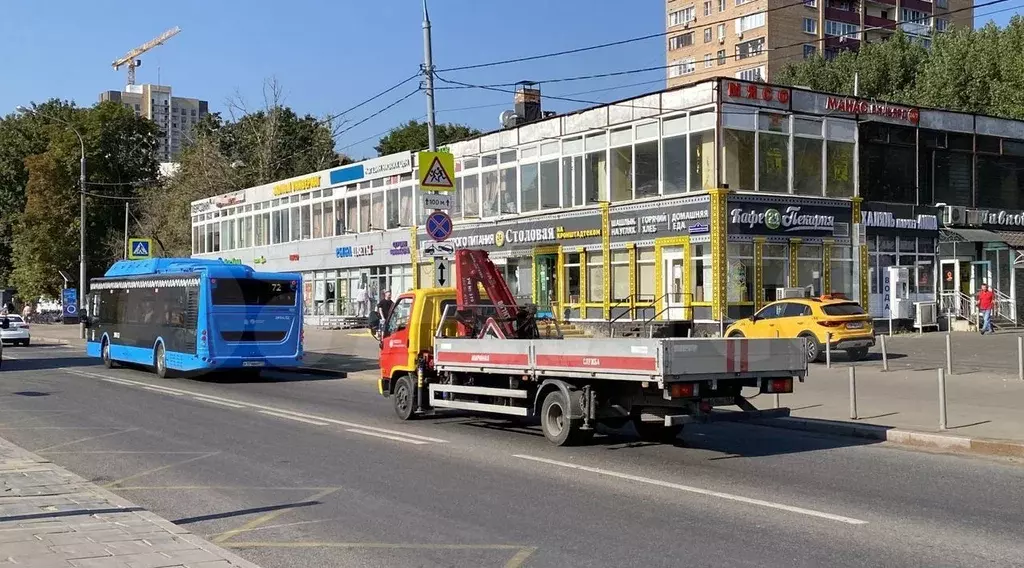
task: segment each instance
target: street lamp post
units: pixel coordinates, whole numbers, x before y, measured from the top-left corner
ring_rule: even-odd
[[[41,113],[35,109],[19,106],[15,109],[20,113],[35,115],[64,125],[75,134],[79,141],[81,150],[79,187],[80,191],[80,271],[79,278],[78,311],[80,323],[80,335],[81,339],[86,339],[86,331],[85,322],[82,316],[87,288],[86,249],[86,155],[84,139],[79,131],[69,122],[60,118]]]

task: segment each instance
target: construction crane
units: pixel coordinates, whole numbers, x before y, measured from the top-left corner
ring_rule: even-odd
[[[127,66],[128,70],[128,74],[127,85],[135,85],[135,71],[137,67],[141,66],[142,62],[136,58],[142,54],[164,43],[169,39],[178,34],[181,30],[177,26],[166,31],[154,39],[130,51],[124,56],[114,61],[111,65],[115,71],[119,70],[122,66]]]

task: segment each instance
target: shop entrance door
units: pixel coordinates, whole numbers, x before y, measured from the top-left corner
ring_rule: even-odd
[[[959,288],[960,278],[960,263],[956,260],[940,260],[940,309],[942,313],[948,314],[959,315],[960,311],[960,292]]]
[[[686,294],[684,288],[684,263],[681,251],[673,254],[667,252],[663,258],[664,289],[665,293],[664,307],[664,319],[677,321],[685,319],[685,311],[684,307]]]
[[[970,264],[970,284],[969,293],[972,298],[975,297],[982,284],[987,284],[991,288],[993,285],[992,276],[991,261],[972,261]]]
[[[533,299],[537,307],[537,317],[554,317],[557,291],[557,254],[541,254],[534,257],[534,271],[536,282],[537,297]]]

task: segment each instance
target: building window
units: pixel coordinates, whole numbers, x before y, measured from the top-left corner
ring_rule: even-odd
[[[935,6],[939,8],[944,9],[948,8],[948,0],[935,0]]]
[[[616,302],[628,300],[630,293],[630,276],[629,253],[627,250],[617,250],[611,252],[610,268],[612,285],[611,301]]]
[[[726,0],[718,0],[718,12],[724,12],[726,9]]]
[[[463,214],[464,218],[478,218],[480,214],[479,177],[476,173],[469,175],[463,175],[462,195],[463,199]]]
[[[817,51],[817,46],[810,44],[805,44],[803,47],[803,56],[805,59],[813,57]]]
[[[764,66],[743,70],[742,70],[736,74],[736,77],[744,81],[757,82],[764,82]]]
[[[713,277],[711,247],[709,243],[695,243],[691,245],[691,287],[690,292],[693,302],[710,302],[712,298],[712,285]]]
[[[729,303],[746,302],[753,302],[753,295],[752,290],[754,282],[753,244],[735,242],[727,244],[727,268],[728,272],[727,283],[727,297]]]
[[[803,32],[811,34],[817,34],[817,20],[814,18],[803,18]]]
[[[757,56],[763,53],[765,42],[765,38],[758,38],[743,42],[736,45],[736,55],[738,59],[743,59]]]
[[[704,29],[704,43],[709,43],[713,40],[713,36],[712,29],[709,27]]]
[[[944,32],[948,30],[949,24],[948,20],[940,18],[936,18],[935,25],[936,31],[940,32]]]
[[[636,144],[634,150],[634,185],[636,198],[652,197],[659,194],[659,145],[657,139]]]
[[[717,36],[719,41],[724,41],[726,33],[726,26],[723,22],[722,24],[718,24],[717,29]]]
[[[844,294],[848,297],[853,297],[853,279],[854,267],[852,247],[846,246],[833,245],[831,251],[830,276],[830,289],[822,292],[829,293],[836,292]]]
[[[669,26],[675,26],[685,24],[695,19],[695,8],[692,6],[669,13]]]
[[[651,302],[655,300],[655,253],[653,249],[641,249],[637,248],[636,285],[637,302]]]
[[[705,54],[704,59],[704,66],[705,68],[709,68],[713,67],[714,63],[713,62],[713,58],[712,54],[708,53],[710,54]]]
[[[694,35],[693,31],[687,33],[678,35],[670,38],[669,41],[669,49],[674,50],[693,45]]]
[[[753,0],[735,0],[735,4],[738,6],[743,5],[750,2],[755,1]]]
[[[718,65],[725,65],[726,61],[726,51],[724,50],[719,50],[717,53],[716,57]]]
[[[540,205],[542,209],[555,209],[560,208],[559,160],[555,160],[545,161],[540,164]]]
[[[695,70],[695,58],[689,58],[673,62],[669,69],[669,77],[672,78],[693,73]]]
[[[521,204],[521,208],[522,212],[536,211],[539,207],[539,178],[538,165],[535,163],[521,166],[522,185]]]
[[[713,12],[713,6],[711,0],[706,0],[703,5],[703,12],[704,16],[711,16]]]
[[[564,258],[564,282],[565,298],[563,298],[564,303],[571,304],[578,304],[580,301],[581,285],[581,278],[580,253],[567,253]]]
[[[807,7],[812,8],[816,8],[817,6],[817,0],[804,0],[804,5]]]
[[[811,290],[811,295],[816,296],[821,294],[822,278],[822,245],[799,245],[797,256],[797,286]]]
[[[746,15],[736,19],[736,32],[740,34],[752,29],[754,29],[765,25],[765,12],[758,12],[758,13]]]
[[[822,121],[818,119],[794,117],[793,129],[794,133],[793,145],[794,167],[794,193],[819,196],[823,195],[823,175],[822,177],[824,142],[822,136]]]
[[[764,244],[762,251],[762,300],[766,302],[777,301],[777,289],[788,287],[788,268],[789,260],[788,245],[782,244]]]
[[[586,256],[587,260],[587,303],[599,303],[604,301],[604,294],[605,292],[603,270],[603,254],[599,251],[588,251]]]
[[[831,36],[838,36],[842,38],[859,39],[859,26],[854,24],[830,20],[825,20],[825,34]],[[805,20],[805,31],[806,29],[806,18]]]

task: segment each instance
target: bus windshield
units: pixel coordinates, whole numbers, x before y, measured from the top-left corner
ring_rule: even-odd
[[[215,305],[279,306],[294,306],[296,301],[296,283],[291,281],[248,279],[226,279],[222,278],[211,280],[212,302]]]

